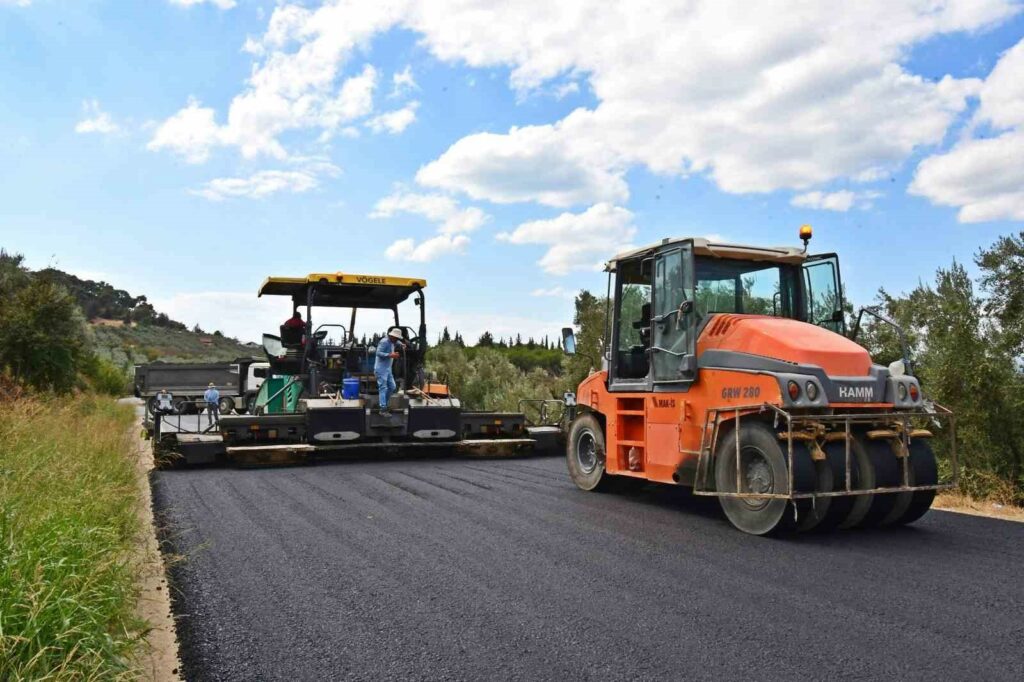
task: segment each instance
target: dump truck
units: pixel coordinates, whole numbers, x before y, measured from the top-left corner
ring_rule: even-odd
[[[618,255],[607,262],[610,307],[603,365],[578,385],[575,417],[568,428],[566,456],[570,479],[582,490],[607,490],[634,480],[686,486],[696,495],[717,497],[728,521],[744,532],[761,535],[787,529],[812,530],[912,523],[928,512],[937,491],[955,487],[957,474],[955,424],[951,412],[927,400],[913,372],[908,350],[888,367],[875,364],[856,338],[861,316],[847,335],[838,256],[807,253],[812,228],[799,229],[804,248],[721,244],[699,238],[672,238]],[[944,433],[942,452],[950,456],[949,475],[940,480],[932,434]],[[571,353],[577,344],[571,328],[564,328],[562,345]],[[896,323],[869,309],[887,325]]]
[[[229,414],[236,410],[244,411],[250,409],[269,368],[269,364],[250,358],[239,358],[229,362],[203,363],[178,363],[156,362],[134,366],[134,396],[144,399],[149,416],[156,411],[156,395],[162,390],[168,390],[174,397],[174,410],[179,413],[187,413],[192,411],[197,402],[201,401],[210,383],[214,384],[220,394],[219,409],[222,414]]]
[[[444,378],[430,377],[423,367],[427,346],[425,279],[334,272],[295,277],[269,277],[260,287],[257,295],[285,298],[290,313],[305,313],[302,326],[287,324],[261,338],[269,369],[253,403],[251,414],[221,416],[216,424],[184,420],[178,415],[162,415],[155,418],[153,433],[158,464],[182,462],[196,464],[224,461],[252,465],[286,464],[353,454],[429,452],[490,456],[509,456],[557,447],[561,434],[558,427],[528,424],[525,413],[500,413],[465,410]],[[399,390],[390,400],[387,411],[378,409],[379,394],[374,371],[376,339],[361,340],[357,333],[361,310],[383,310],[390,318],[388,326],[402,329],[403,340],[393,371]],[[326,309],[348,311],[348,325],[333,323],[315,324],[313,319]],[[418,310],[414,326],[403,325],[398,308],[410,299]]]

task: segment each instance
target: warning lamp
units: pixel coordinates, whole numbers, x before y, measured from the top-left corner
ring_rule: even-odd
[[[911,383],[909,389],[910,397],[915,403],[919,397],[919,391],[918,387],[916,383]]]
[[[788,382],[787,390],[790,397],[793,402],[799,399],[801,391],[798,383],[792,380]]]
[[[799,237],[803,242],[805,251],[807,248],[808,244],[811,239],[813,235],[812,227],[808,224],[805,224],[799,227]]]

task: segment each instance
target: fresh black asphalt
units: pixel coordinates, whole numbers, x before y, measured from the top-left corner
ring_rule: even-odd
[[[611,494],[579,492],[570,482],[560,457],[494,461],[442,459],[336,463],[294,468],[177,470],[154,473],[154,498],[167,552],[183,556],[171,569],[185,677],[190,680],[482,679],[813,679],[846,678],[1024,680],[1024,524],[932,511],[914,527],[768,539],[742,535],[725,521],[714,500],[697,499],[667,485]]]

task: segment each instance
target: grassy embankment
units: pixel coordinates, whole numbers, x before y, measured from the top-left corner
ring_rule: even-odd
[[[140,530],[137,514],[138,500],[129,429],[134,417],[131,409],[106,397],[79,395],[44,399],[20,399],[0,406],[0,680],[85,679],[122,679],[136,676],[132,660],[144,626],[135,616],[137,564],[134,551]]]
[[[98,356],[108,360],[119,367],[156,361],[181,362],[226,362],[241,357],[262,356],[262,351],[227,337],[190,331],[145,325],[125,326],[108,326],[96,324],[90,326],[95,350]]]

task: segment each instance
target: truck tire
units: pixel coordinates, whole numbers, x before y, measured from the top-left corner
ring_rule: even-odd
[[[146,402],[146,407],[148,415],[154,415],[156,411],[158,404],[158,399],[154,396],[149,398]]]
[[[591,414],[582,414],[575,419],[570,428],[566,453],[568,471],[573,482],[581,489],[587,491],[605,491],[612,487],[614,476],[607,474],[605,470],[606,450],[604,430],[598,420]]]
[[[235,403],[233,399],[229,397],[221,397],[218,402],[218,408],[221,415],[229,415],[233,413],[235,409]]]
[[[172,404],[176,414],[183,415],[192,413],[194,406],[189,402],[189,398],[181,397],[174,399]]]

